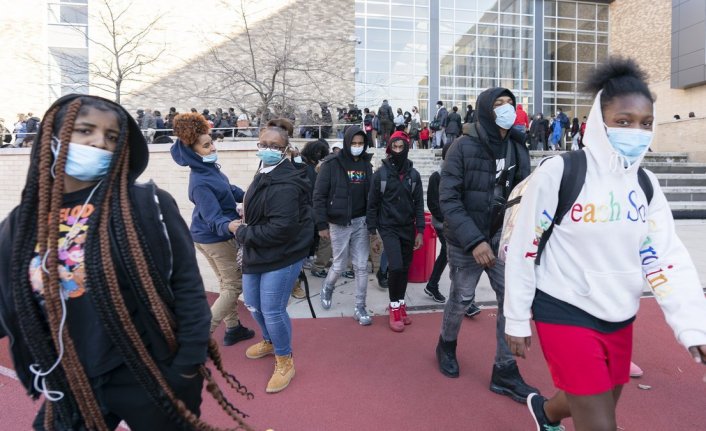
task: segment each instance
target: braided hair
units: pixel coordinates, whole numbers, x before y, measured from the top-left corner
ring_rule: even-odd
[[[169,350],[174,353],[178,347],[175,331],[176,323],[170,309],[170,291],[155,265],[130,199],[130,155],[128,119],[124,110],[111,102],[96,97],[80,96],[54,106],[45,114],[41,132],[33,145],[29,170],[18,214],[22,219],[13,245],[11,281],[21,334],[36,364],[43,370],[49,370],[57,360],[61,344],[64,351],[60,364],[46,377],[46,386],[65,395],[60,400],[46,403],[45,428],[51,431],[57,423],[62,430],[72,428],[82,421],[90,430],[108,430],[88,377],[81,363],[69,331],[60,331],[62,312],[61,287],[59,281],[57,247],[67,154],[76,119],[92,109],[116,113],[120,127],[119,136],[108,173],[96,188],[93,200],[95,209],[89,220],[85,250],[86,290],[100,317],[109,339],[122,356],[127,367],[152,400],[174,422],[184,429],[213,430],[217,429],[202,420],[176,396],[148,349],[131,317],[121,292],[115,262],[122,262],[131,286],[137,297],[146,307],[157,324]],[[243,419],[247,416],[227,400],[208,368],[201,364],[198,372],[206,381],[206,388],[222,408],[236,423],[236,429],[252,429]],[[36,244],[41,257],[46,255],[46,272],[42,272],[45,298],[41,306],[33,291],[27,272],[35,252]],[[216,342],[211,338],[208,345],[208,356],[229,386],[248,399],[254,396],[234,376],[225,370]],[[55,135],[60,143],[58,153],[54,156],[51,141]]]

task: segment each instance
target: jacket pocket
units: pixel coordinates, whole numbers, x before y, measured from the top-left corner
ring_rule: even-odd
[[[644,281],[641,270],[636,271],[618,272],[600,272],[584,271],[586,285],[582,286],[574,286],[573,289],[578,295],[594,297],[597,302],[609,301],[616,306],[628,305],[641,296],[644,284]]]

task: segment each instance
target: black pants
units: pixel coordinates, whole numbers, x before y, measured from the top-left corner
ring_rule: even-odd
[[[115,429],[119,424],[121,420],[125,421],[132,431],[168,431],[185,429],[167,416],[152,400],[147,392],[142,388],[125,364],[103,375],[91,379],[91,384],[105,421],[109,429]],[[177,372],[163,368],[165,378],[172,388],[176,396],[196,415],[200,415],[201,394],[204,379],[199,375],[190,379],[183,378]],[[33,429],[39,431],[44,431],[45,404],[43,404],[34,420]],[[86,431],[85,424],[72,428],[72,431]],[[54,427],[58,431],[67,431],[57,422]]]
[[[404,300],[406,292],[409,268],[412,260],[415,234],[415,229],[413,225],[410,226],[389,228],[390,227],[379,228],[379,232],[382,240],[384,249],[388,259],[388,290],[390,302],[395,302],[400,300]]]
[[[433,270],[427,285],[432,288],[438,289],[440,279],[442,274],[446,267],[448,262],[446,241],[443,233],[443,229],[437,229],[436,232],[438,237],[441,244],[441,249],[439,254],[434,263]]]

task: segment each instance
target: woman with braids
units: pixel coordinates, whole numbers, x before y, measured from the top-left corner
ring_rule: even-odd
[[[238,316],[238,298],[242,292],[242,275],[236,263],[238,247],[233,234],[236,225],[235,221],[241,219],[236,210],[236,203],[241,203],[244,195],[243,189],[231,184],[216,162],[218,153],[210,135],[208,124],[202,115],[191,113],[177,115],[174,120],[174,133],[179,139],[171,146],[171,156],[178,165],[190,167],[190,172],[188,193],[190,201],[195,205],[192,216],[190,231],[196,247],[206,258],[220,283],[220,295],[211,308],[212,316],[210,330],[212,334],[221,322],[225,320],[226,328],[223,342],[226,347],[254,337],[254,331],[241,325]]]
[[[287,387],[295,373],[292,355],[292,327],[286,308],[292,287],[299,274],[313,239],[314,226],[311,211],[311,185],[304,170],[297,169],[285,155],[293,129],[288,120],[280,119],[271,121],[260,131],[257,156],[263,162],[249,187],[244,198],[244,220],[237,229],[235,235],[243,250],[243,286],[245,303],[261,329],[263,340],[247,349],[246,356],[252,360],[275,354],[275,370],[266,387],[266,392],[273,393],[281,391]]]
[[[589,115],[584,151],[578,157],[585,157],[585,178],[580,180],[580,192],[563,218],[554,221],[559,204],[560,186],[565,167],[563,157],[552,157],[536,169],[523,194],[506,257],[505,326],[509,348],[513,354],[524,358],[531,336],[530,318],[534,318],[540,344],[558,392],[549,400],[536,393],[528,395],[527,404],[538,431],[558,431],[564,429],[560,421],[571,416],[576,431],[616,431],[616,409],[623,387],[629,380],[633,325],[645,283],[650,287],[676,337],[697,363],[706,364],[706,303],[697,272],[687,250],[677,236],[670,206],[654,174],[640,169],[640,164],[654,137],[655,100],[647,85],[645,75],[632,60],[614,57],[595,69],[585,83],[595,98]],[[553,233],[546,243],[540,262],[535,259],[540,238],[545,230]]]
[[[32,149],[30,165],[21,203],[0,226],[0,336],[8,336],[16,375],[34,399],[44,394],[45,400],[33,424],[35,430],[112,430],[123,420],[134,430],[214,429],[199,419],[203,379],[208,380],[207,389],[239,426],[244,426],[240,413],[223,395],[204,365],[208,355],[231,387],[245,395],[251,396],[222,366],[216,343],[209,339],[210,315],[191,239],[173,198],[152,184],[137,186],[134,180],[144,171],[148,160],[148,148],[137,124],[120,105],[94,96],[71,95],[60,98],[49,108]]]

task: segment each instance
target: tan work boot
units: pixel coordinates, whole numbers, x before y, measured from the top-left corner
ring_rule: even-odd
[[[284,356],[275,356],[276,360],[274,373],[268,383],[266,390],[267,393],[273,393],[280,392],[288,386],[295,374],[292,355],[291,354]]]
[[[295,284],[291,293],[291,296],[296,299],[302,299],[306,298],[306,294],[305,290],[301,287],[301,280],[298,279],[295,283]]]
[[[271,342],[263,340],[258,343],[251,346],[246,350],[246,357],[252,359],[256,359],[261,358],[274,353],[274,348]]]

